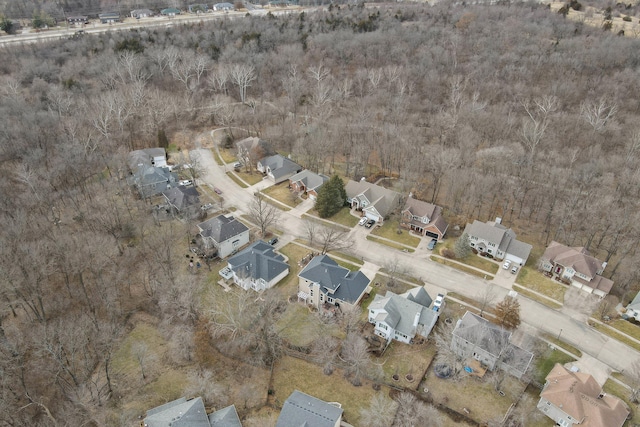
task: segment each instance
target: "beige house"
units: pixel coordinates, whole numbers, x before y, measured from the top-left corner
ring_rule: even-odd
[[[557,363],[547,376],[545,385],[541,393],[537,408],[559,425],[565,427],[577,426],[586,427],[621,427],[625,421],[630,412],[628,407],[621,399],[605,393],[593,377],[589,374],[570,371]]]
[[[439,241],[443,238],[448,228],[448,224],[444,219],[442,215],[442,208],[433,204],[409,197],[406,201],[403,209],[401,215],[400,225],[404,228],[412,231],[423,236],[434,238]]]

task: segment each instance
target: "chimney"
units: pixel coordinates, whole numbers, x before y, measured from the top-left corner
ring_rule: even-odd
[[[415,328],[417,328],[420,316],[421,316],[421,312],[419,311],[418,311],[415,316],[413,326]]]
[[[497,224],[501,224],[502,218],[500,217],[496,217],[495,222]]]

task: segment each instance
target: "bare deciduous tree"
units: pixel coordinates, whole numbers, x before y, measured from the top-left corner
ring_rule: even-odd
[[[249,210],[248,215],[251,221],[255,223],[260,229],[260,233],[263,238],[265,237],[268,228],[277,224],[280,218],[281,211],[273,205],[267,202],[264,195],[262,193],[256,192],[252,201],[248,208]]]
[[[398,404],[390,398],[379,392],[371,398],[371,403],[369,407],[361,409],[361,423],[370,427],[387,427],[391,425],[397,410]]]
[[[371,362],[368,351],[368,346],[363,337],[356,333],[352,333],[347,336],[342,345],[341,356],[342,361],[345,363],[345,375],[350,376],[351,383],[357,386],[361,385],[361,376],[365,370],[369,367]]]
[[[520,324],[520,305],[516,298],[507,295],[502,301],[497,304],[495,310],[496,320],[498,324],[508,329],[516,329]]]
[[[399,394],[396,400],[399,405],[393,427],[412,427],[420,425],[425,426],[441,427],[443,420],[436,408],[423,402],[418,399],[410,392],[404,392]]]
[[[246,104],[246,96],[248,88],[250,87],[253,80],[255,80],[255,70],[253,66],[244,64],[234,64],[229,71],[229,75],[232,81],[237,85],[239,90],[240,98],[241,103]]]
[[[618,110],[618,105],[603,98],[602,98],[597,101],[585,101],[580,106],[581,116],[586,122],[592,126],[594,132],[602,132],[607,125],[614,117]]]

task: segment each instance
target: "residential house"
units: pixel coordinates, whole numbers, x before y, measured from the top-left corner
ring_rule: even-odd
[[[102,24],[109,24],[116,23],[120,22],[121,18],[119,13],[115,12],[108,12],[106,13],[102,13],[98,15],[99,18]]]
[[[558,425],[564,427],[570,427],[576,425],[583,427],[622,427],[630,411],[627,405],[620,399],[604,392],[602,388],[591,375],[579,372],[572,372],[557,363],[547,376],[537,407],[541,411]]]
[[[458,320],[452,335],[451,349],[462,358],[472,358],[477,360],[490,370],[500,369],[520,379],[526,372],[533,358],[533,354],[511,343],[512,332],[492,323],[485,319],[467,311],[462,319]]]
[[[640,292],[638,292],[633,300],[627,305],[626,310],[626,315],[635,319],[636,320],[640,321]]]
[[[84,26],[82,25],[88,24],[89,20],[87,16],[79,15],[75,15],[73,16],[69,16],[65,19],[69,25],[80,26]]]
[[[401,206],[402,197],[400,193],[368,182],[363,179],[357,182],[350,179],[345,188],[347,196],[347,201],[352,208],[363,212],[364,216],[381,224],[391,213]]]
[[[289,159],[281,155],[278,154],[266,157],[260,160],[257,164],[257,170],[264,174],[276,184],[284,181],[302,170],[301,166]]]
[[[343,411],[339,403],[328,403],[319,399],[296,390],[285,401],[275,427],[339,427],[341,424]]]
[[[283,256],[275,253],[272,246],[262,241],[257,241],[235,255],[228,259],[228,268],[232,271],[233,282],[245,290],[252,289],[256,291],[262,291],[270,288],[286,277],[289,273],[289,267]]]
[[[165,191],[179,185],[178,176],[174,173],[170,172],[168,168],[150,166],[141,168],[136,172],[127,178],[128,183],[136,188],[142,198],[146,198],[159,195]]]
[[[229,406],[220,410],[207,414],[201,397],[188,400],[183,397],[152,409],[148,410],[143,422],[143,427],[242,427],[241,423],[234,405]]]
[[[330,304],[345,309],[353,308],[361,301],[371,281],[360,271],[352,271],[339,265],[327,255],[313,257],[299,274],[299,297],[317,308],[324,304]]]
[[[174,216],[188,219],[197,217],[201,212],[200,206],[201,207],[198,190],[194,187],[190,186],[188,187],[180,185],[167,190],[162,193],[167,203],[170,207],[172,215]]]
[[[540,260],[540,268],[544,271],[550,273],[573,286],[589,293],[595,294],[601,297],[605,297],[610,291],[613,286],[613,281],[601,276],[608,263],[601,261],[590,255],[588,251],[583,247],[569,247],[554,241],[552,241],[545,251]]]
[[[316,174],[308,170],[303,170],[289,178],[290,188],[295,192],[303,193],[308,195],[310,199],[315,200],[317,199],[318,192],[320,188],[325,182],[329,180],[329,177],[321,174]]]
[[[149,148],[131,151],[128,155],[128,165],[132,173],[134,173],[143,167],[155,166],[156,167],[167,167],[167,160],[165,148],[156,147],[154,148]]]
[[[188,5],[188,12],[196,14],[197,13],[204,13],[208,11],[208,5],[206,4],[190,4],[192,5]]]
[[[411,230],[420,235],[434,238],[439,241],[443,238],[448,228],[448,224],[442,215],[442,208],[433,204],[422,201],[409,197],[406,201],[401,214],[400,224],[403,228]]]
[[[166,8],[161,10],[161,15],[166,16],[170,16],[168,17],[174,16],[182,14],[181,13],[180,9],[169,7],[171,8]]]
[[[219,257],[224,258],[236,252],[241,248],[249,243],[249,230],[247,226],[232,216],[219,215],[197,225],[199,232],[198,237],[202,240],[202,244],[205,250],[216,249]]]
[[[143,18],[153,17],[154,15],[153,11],[152,11],[148,9],[137,9],[130,12],[132,18],[140,19]]]
[[[409,344],[417,336],[428,337],[438,318],[438,312],[429,308],[432,302],[431,298],[423,287],[412,289],[405,293],[399,295],[387,290],[386,296],[376,295],[369,307],[368,321],[375,325],[374,332],[388,341],[395,340]]]
[[[266,157],[274,155],[275,153],[270,144],[266,141],[257,137],[249,137],[236,142],[235,145],[238,159],[245,165],[257,164],[257,161]]]
[[[222,2],[224,3],[218,3],[213,5],[213,10],[216,11],[227,11],[234,10],[234,5],[230,3],[226,2]]]
[[[476,220],[471,224],[467,224],[464,233],[468,234],[470,246],[479,252],[489,254],[495,258],[500,260],[505,259],[522,266],[526,263],[532,247],[531,245],[517,240],[515,232],[507,228],[501,224],[501,218],[496,218],[496,221],[481,222]]]

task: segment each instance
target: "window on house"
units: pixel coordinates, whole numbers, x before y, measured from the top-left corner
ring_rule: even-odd
[[[492,253],[492,249],[488,249],[487,252],[488,253]]]
[[[239,240],[235,240],[232,242],[232,246],[235,248],[237,248],[239,245],[240,241]]]
[[[328,297],[328,301],[329,303],[333,303],[334,301],[334,299],[330,297]]]
[[[471,242],[470,245],[472,247],[476,246],[475,245],[475,243]]]

